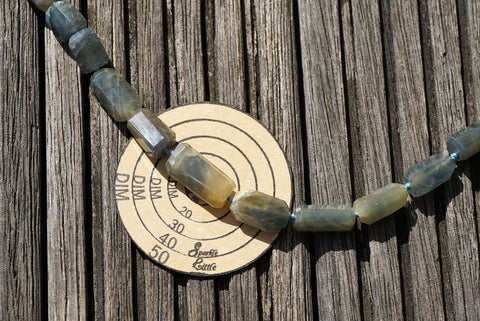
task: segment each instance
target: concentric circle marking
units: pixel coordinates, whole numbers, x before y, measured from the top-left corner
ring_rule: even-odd
[[[166,267],[180,272],[197,275],[216,275],[228,273],[239,269],[254,261],[266,251],[277,236],[278,232],[264,232],[236,221],[230,211],[227,203],[224,208],[218,209],[211,208],[166,173],[164,165],[167,157],[155,162],[147,157],[135,141],[131,139],[121,158],[115,182],[115,195],[120,216],[129,234],[140,249],[152,259]],[[261,124],[247,114],[227,106],[208,103],[200,103],[181,106],[168,110],[159,117],[176,132],[178,142],[188,143],[234,180],[241,189],[255,189],[282,199],[290,204],[292,196],[292,188],[290,171],[283,153],[277,142]]]

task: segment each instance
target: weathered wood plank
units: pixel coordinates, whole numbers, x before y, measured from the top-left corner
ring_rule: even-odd
[[[244,58],[243,19],[242,2],[235,0],[209,1],[206,8],[206,36],[208,68],[209,100],[229,105],[245,111],[248,106]],[[250,320],[254,321],[259,319],[257,287],[257,276],[255,266],[251,266],[236,273],[216,278],[216,286],[218,302],[218,320]]]
[[[391,123],[391,136],[393,151],[395,179],[402,183],[403,173],[406,169],[430,155],[426,103],[424,88],[420,31],[417,1],[389,1],[382,3],[382,9],[387,78],[388,98]],[[407,320],[444,319],[444,310],[436,228],[434,203],[431,194],[421,198],[414,198],[405,209],[396,215],[400,231],[399,235],[403,287],[404,291],[405,315]]]
[[[327,0],[321,2],[313,1],[299,1],[299,20],[305,102],[305,106],[311,198],[312,204],[351,204],[352,200],[349,161],[345,98],[343,80],[341,42],[340,17],[338,2]],[[354,233],[318,233],[314,236],[315,269],[318,317],[324,319],[360,320],[360,301]]]
[[[170,67],[169,74],[169,89],[171,106],[198,101],[203,101],[207,99],[204,57],[204,49],[202,45],[202,9],[200,1],[188,0],[181,3],[167,0],[167,14],[169,62]],[[215,290],[213,279],[203,279],[191,278],[182,275],[177,278],[178,306],[178,318],[182,320],[216,320]]]
[[[207,23],[206,28],[206,32],[208,51],[208,60],[209,92],[210,100],[230,105],[245,111],[248,104],[246,93],[245,57],[243,35],[243,13],[241,1],[235,0],[229,0],[225,1],[212,1],[208,3],[206,15]]]
[[[180,2],[175,2],[171,0],[167,0],[167,14],[168,36],[169,71],[169,84],[170,102],[172,106],[194,102],[203,101],[207,98],[204,59],[204,55],[202,45],[202,10],[200,1],[188,0]]]
[[[462,64],[463,81],[465,93],[465,97],[467,108],[467,123],[469,124],[480,120],[480,70],[474,66],[480,66],[480,2],[473,0],[458,1],[459,11],[460,36],[461,42]],[[480,243],[480,184],[480,169],[476,166],[471,166],[471,170],[472,174],[471,178],[473,187],[475,192],[477,225],[477,232],[478,242]],[[470,164],[478,164],[480,161],[480,155],[476,155],[470,162]]]
[[[255,266],[251,266],[231,275],[218,278],[217,283],[219,314],[219,320],[259,320],[258,301],[257,273]]]
[[[252,110],[257,113],[260,120],[279,141],[291,166],[294,183],[295,204],[303,204],[305,200],[301,126],[296,54],[292,3],[287,1],[270,2],[262,1],[253,1],[245,6],[253,6],[247,12],[251,14],[245,18],[253,28],[246,31],[249,41],[256,39],[250,47],[249,53],[255,52],[259,55],[248,56],[249,64],[255,66],[255,84],[257,101],[252,105]],[[264,319],[285,320],[309,320],[313,319],[312,298],[310,283],[310,258],[307,250],[309,246],[308,237],[292,231],[290,227],[283,231],[274,243],[268,273],[268,279],[261,282],[261,305]],[[254,35],[248,33],[253,31]]]
[[[145,106],[155,113],[161,113],[167,107],[166,90],[166,60],[164,32],[164,26],[162,5],[161,1],[129,1],[129,36],[128,44],[130,51],[131,83],[137,90]],[[175,302],[174,291],[175,287],[173,274],[155,264],[136,249],[136,282],[137,320],[173,320],[175,316]]]
[[[460,164],[460,169],[455,172],[453,178],[436,193],[439,200],[437,207],[437,215],[439,219],[439,233],[444,292],[447,319],[476,320],[480,315],[480,273],[478,239],[476,235],[476,223],[474,215],[474,204],[471,181],[467,178],[470,176],[469,163]],[[462,81],[460,46],[459,42],[457,9],[455,1],[436,1],[422,0],[420,8],[423,34],[425,73],[433,151],[447,153],[445,141],[449,135],[464,127],[466,123],[464,93]]]
[[[463,81],[467,108],[469,119],[468,123],[480,120],[480,70],[474,66],[480,66],[480,2],[473,0],[457,1],[459,17],[458,21],[460,30],[462,65]]]
[[[51,31],[46,29],[45,37],[46,99],[46,130],[47,210],[48,214],[47,218],[48,290],[48,317],[53,320],[87,320],[86,295],[85,233],[84,174],[84,158],[83,107],[81,95],[82,91],[80,75],[76,63],[65,53]],[[78,8],[79,1],[71,3]]]
[[[41,267],[41,240],[43,211],[40,198],[41,188],[41,130],[43,120],[41,115],[40,90],[39,43],[38,20],[27,1],[1,1],[0,6],[0,33],[2,37],[0,44],[0,56],[2,60],[0,67],[0,149],[2,151],[0,159],[0,314],[4,320],[40,320],[42,313],[42,287],[47,285],[42,282]]]
[[[390,183],[392,179],[385,89],[379,7],[377,1],[344,2],[342,8],[342,22],[344,38],[346,73],[350,121],[350,127],[355,187],[355,194],[357,198]],[[363,300],[363,312],[365,320],[403,320],[402,302],[395,226],[393,217],[389,217],[371,226],[365,227],[366,231],[362,233],[362,244],[358,244],[365,250],[360,254]]]
[[[42,113],[37,105],[40,98],[38,36],[35,16],[25,2],[0,3],[5,18],[0,21],[2,69],[0,87],[2,148],[0,203],[0,239],[8,240],[0,250],[0,314],[8,319],[40,319],[42,302],[48,303],[46,315],[53,319],[84,319],[91,308],[97,320],[121,319],[250,320],[334,318],[371,319],[477,319],[480,314],[480,280],[478,218],[474,212],[474,194],[479,208],[478,169],[470,169],[479,156],[461,164],[452,181],[430,195],[413,201],[406,209],[358,234],[360,245],[351,234],[318,234],[310,245],[311,235],[283,231],[272,252],[254,265],[238,273],[213,280],[175,276],[134,251],[117,214],[113,196],[113,183],[118,159],[126,143],[125,126],[114,123],[92,98],[91,115],[82,115],[81,76],[47,30],[46,41],[46,111],[45,146],[41,146]],[[449,134],[480,118],[478,69],[480,23],[476,23],[480,5],[473,1],[420,1],[420,20],[415,1],[320,1],[299,1],[297,18],[291,3],[256,1],[129,1],[129,42],[125,42],[124,1],[87,1],[90,26],[96,29],[119,70],[128,75],[149,108],[159,113],[167,106],[208,99],[226,103],[250,112],[268,126],[284,147],[293,169],[297,204],[304,203],[303,158],[308,158],[311,198],[314,203],[349,203],[352,195],[360,196],[393,180],[400,181],[404,170],[433,152],[446,152],[445,141]],[[48,254],[49,298],[42,299],[40,266],[41,196],[48,210],[48,241],[43,251]],[[307,137],[301,137],[301,111],[293,20],[298,18],[301,48]],[[92,240],[85,241],[84,200],[92,199]],[[350,189],[347,138],[348,124],[355,182],[353,194]],[[346,85],[343,89],[340,41],[343,35]],[[46,173],[41,174],[40,148],[46,148]],[[93,276],[89,276],[88,255],[90,241],[93,252]],[[91,175],[92,186],[86,186],[82,163]],[[82,119],[90,117],[90,132],[83,133]],[[361,271],[356,270],[355,254],[357,249],[365,249],[359,255]],[[45,175],[48,190],[40,194],[41,175]],[[83,144],[91,149],[91,160],[84,159]],[[94,302],[89,302],[86,286],[93,288]],[[302,139],[306,139],[307,151],[302,152]],[[421,48],[426,77],[423,81]],[[312,291],[317,289],[316,302],[312,302]],[[363,291],[361,308],[358,289]]]
[[[91,93],[90,102],[91,184],[92,214],[93,279],[94,299],[94,316],[96,320],[133,320],[133,299],[131,241],[125,229],[117,212],[114,197],[114,181],[119,158],[127,142],[126,125],[114,122],[100,106]],[[123,2],[109,0],[107,1],[88,1],[88,14],[89,26],[95,30],[105,47],[116,69],[126,76],[124,12]]]

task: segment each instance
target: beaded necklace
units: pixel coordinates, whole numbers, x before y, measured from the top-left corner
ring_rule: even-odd
[[[357,223],[372,224],[405,206],[409,193],[413,198],[425,195],[448,180],[456,169],[456,162],[466,160],[480,151],[480,122],[474,123],[447,138],[448,155],[435,154],[406,170],[404,184],[392,183],[356,200],[352,206],[336,205],[301,205],[292,212],[285,201],[255,190],[242,190],[235,192],[235,182],[188,144],[175,142],[176,133],[151,112],[143,107],[139,96],[122,76],[112,68],[109,68],[110,60],[96,33],[87,27],[87,20],[68,1],[40,0],[31,0],[41,10],[46,11],[46,24],[66,49],[69,54],[78,64],[82,73],[91,75],[90,88],[102,106],[115,121],[127,123],[127,127],[139,145],[150,158],[157,159],[169,154],[165,167],[167,173],[212,207],[219,208],[230,202],[230,209],[236,220],[264,231],[274,231],[284,228],[290,220],[295,231],[351,231]]]

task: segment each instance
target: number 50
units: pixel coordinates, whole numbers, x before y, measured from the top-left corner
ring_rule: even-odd
[[[154,246],[149,254],[153,259],[157,259],[158,256],[158,262],[162,264],[166,263],[169,257],[169,253],[166,251],[162,251],[162,248],[158,245],[154,245]]]

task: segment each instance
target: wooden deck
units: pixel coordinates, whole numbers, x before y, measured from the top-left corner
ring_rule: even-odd
[[[113,189],[116,166],[128,139],[124,124],[114,124],[89,93],[88,83],[45,26],[43,14],[34,11],[26,0],[0,1],[0,90],[1,112],[0,133],[0,320],[470,320],[480,320],[480,264],[479,259],[480,155],[459,164],[451,180],[434,192],[410,202],[406,208],[376,224],[351,233],[294,233],[290,228],[282,232],[270,251],[253,264],[238,272],[215,278],[193,278],[163,269],[140,253],[127,235],[116,210]],[[401,183],[404,170],[433,153],[446,153],[446,137],[480,118],[480,0],[359,0],[240,1],[74,0],[74,4],[88,17],[90,27],[96,30],[116,66],[138,90],[146,106],[158,113],[172,106],[195,101],[214,101],[229,104],[252,114],[268,128],[283,146],[294,176],[295,203],[350,204],[356,198],[393,181]]]

